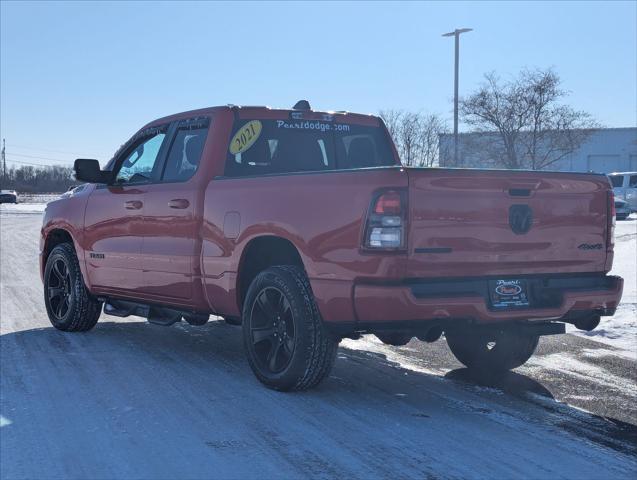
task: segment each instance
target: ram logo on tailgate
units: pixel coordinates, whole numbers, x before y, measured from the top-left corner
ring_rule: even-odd
[[[515,234],[526,234],[530,229],[533,222],[533,216],[531,208],[528,205],[519,204],[513,205],[509,208],[509,223],[512,230]]]

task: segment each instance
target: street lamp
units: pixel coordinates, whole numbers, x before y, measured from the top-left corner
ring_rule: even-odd
[[[454,85],[454,166],[458,166],[458,105],[459,61],[459,38],[460,34],[472,31],[474,29],[468,28],[464,28],[460,29],[457,29],[452,32],[446,33],[441,36],[446,37],[455,37],[455,62]]]

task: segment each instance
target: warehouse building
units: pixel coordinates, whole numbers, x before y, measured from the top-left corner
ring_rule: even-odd
[[[598,129],[591,133],[578,149],[546,168],[550,170],[606,173],[622,171],[637,171],[637,127],[628,128],[610,128]],[[499,136],[494,133],[464,133],[459,135],[459,166],[473,168],[504,168],[504,164],[497,158],[502,153],[494,153],[498,148],[494,146],[499,142]],[[439,151],[440,166],[454,166],[453,134],[440,134]]]

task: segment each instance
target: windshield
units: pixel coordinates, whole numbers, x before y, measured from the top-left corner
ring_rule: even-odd
[[[316,120],[259,120],[242,119],[235,122],[228,149],[225,174],[232,177],[281,173],[389,166],[396,164],[389,141],[383,127],[327,122]]]

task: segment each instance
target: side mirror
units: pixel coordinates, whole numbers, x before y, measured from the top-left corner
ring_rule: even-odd
[[[109,183],[113,173],[109,171],[102,171],[98,161],[93,159],[76,159],[74,163],[75,179],[90,183],[105,184]]]

